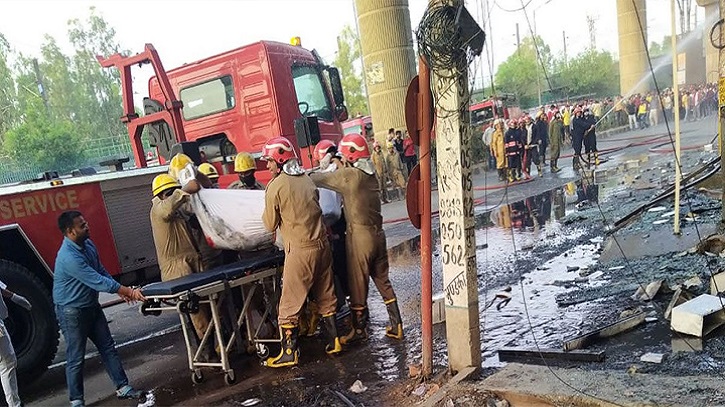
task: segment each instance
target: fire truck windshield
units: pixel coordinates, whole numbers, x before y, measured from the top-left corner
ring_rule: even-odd
[[[471,112],[471,124],[476,125],[481,125],[490,122],[494,118],[493,107],[491,106],[487,106],[479,109],[473,110]]]
[[[299,110],[302,115],[307,116],[316,116],[325,121],[330,122],[334,120],[333,112],[330,103],[322,77],[317,67],[308,65],[297,65],[292,67],[292,72]]]

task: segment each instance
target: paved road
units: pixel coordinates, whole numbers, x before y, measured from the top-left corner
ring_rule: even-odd
[[[210,404],[229,395],[230,388],[226,388],[218,378],[190,389],[183,344],[178,329],[178,317],[168,314],[157,317],[142,317],[137,308],[123,304],[106,310],[115,339],[120,345],[129,374],[138,383],[146,387],[161,389],[159,400],[167,403],[181,403]],[[513,202],[554,188],[579,178],[571,168],[571,158],[563,158],[559,165],[565,169],[557,174],[545,173],[543,177],[524,183],[512,185],[507,188],[497,180],[496,173],[477,170],[474,175],[474,199],[477,204],[476,211],[481,212],[506,200]],[[599,150],[611,152],[602,156],[609,159],[597,170],[603,173],[632,159],[668,154],[667,145],[658,146],[668,141],[664,124],[654,128],[614,135],[599,140]],[[396,274],[416,269],[416,264],[396,265],[396,256],[406,254],[414,249],[419,233],[408,221],[405,202],[399,201],[382,206],[388,244],[392,257],[391,277],[395,282]],[[30,405],[67,405],[63,369],[62,342],[55,366],[38,381],[24,390],[24,400]],[[697,156],[709,144],[717,128],[715,118],[711,118],[696,122],[682,123],[682,143],[688,154]],[[113,406],[115,401],[107,398],[110,386],[97,358],[92,357],[87,364],[86,383],[87,402]],[[253,373],[258,371],[257,367],[245,366],[250,374],[246,382],[233,387],[238,392],[260,383]],[[438,210],[437,191],[433,191],[433,212]],[[405,365],[394,368],[405,370]],[[384,324],[384,318],[375,322]],[[103,300],[114,298],[106,295]]]

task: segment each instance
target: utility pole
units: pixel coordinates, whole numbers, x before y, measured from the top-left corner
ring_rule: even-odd
[[[442,65],[435,62],[452,57],[441,53],[451,52],[443,48],[432,51],[428,57],[432,60],[431,64],[433,89],[436,111],[436,154],[438,173],[439,205],[439,218],[441,234],[441,257],[442,261],[449,370],[457,372],[469,367],[481,368],[480,331],[475,226],[473,214],[473,188],[471,168],[472,159],[468,109],[470,96],[465,57],[465,53],[459,53],[453,66]],[[463,40],[467,34],[474,38],[483,33],[474,21],[475,29],[459,24],[458,31],[459,38],[452,35],[451,41]],[[428,7],[463,7],[463,0],[433,0]],[[449,27],[457,21],[438,23],[439,27]],[[480,48],[474,51],[480,53],[484,44],[481,40]]]
[[[719,68],[718,92],[719,116],[719,129],[721,165],[721,172],[724,178],[725,176],[725,156],[724,152],[725,140],[723,140],[723,129],[725,129],[725,47],[719,50],[718,60]],[[719,0],[719,7],[720,19],[725,18],[725,0]],[[719,35],[719,45],[725,44],[725,31],[720,24]],[[721,230],[725,228],[725,207],[723,205],[720,228]]]
[[[568,66],[567,47],[567,39],[565,31],[562,31],[563,43],[563,50],[564,56],[565,66]]]
[[[679,94],[678,62],[677,47],[676,23],[675,18],[676,13],[675,0],[671,0],[671,37],[672,59],[674,102],[675,142],[675,166],[676,170],[675,181],[674,212],[674,228],[673,233],[677,235],[681,235],[680,226],[680,192],[681,172],[680,149],[681,151],[680,140],[680,135]]]
[[[517,51],[521,50],[520,49],[520,38],[519,25],[520,24],[516,23],[516,37]]]
[[[50,112],[49,104],[47,95],[40,71],[38,61],[34,58],[32,61],[35,74],[37,87],[45,106],[46,114]]]
[[[596,22],[598,18],[596,18],[592,15],[588,14],[586,17],[587,24],[590,38],[590,49],[593,49],[592,50],[596,49]]]

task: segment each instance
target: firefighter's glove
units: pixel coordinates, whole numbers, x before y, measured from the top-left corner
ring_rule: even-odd
[[[179,182],[183,188],[187,184],[192,180],[196,180],[196,170],[193,164],[189,164],[178,172],[178,177]]]
[[[332,154],[328,153],[320,160],[320,170],[323,171],[328,168],[328,167],[330,164],[332,157],[333,159]]]
[[[30,311],[32,307],[31,303],[24,297],[17,294],[13,293],[11,300],[13,302],[27,310]]]

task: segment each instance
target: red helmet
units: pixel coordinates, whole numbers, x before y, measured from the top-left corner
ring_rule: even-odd
[[[318,161],[322,160],[329,151],[331,147],[336,150],[336,146],[332,141],[328,140],[320,140],[315,147],[315,154],[314,152],[315,157],[314,158]]]
[[[262,150],[262,155],[261,159],[266,160],[272,160],[281,165],[289,160],[297,157],[296,153],[290,141],[283,137],[276,137],[267,141]]]
[[[341,141],[338,150],[345,158],[348,162],[353,163],[362,158],[370,158],[370,153],[368,144],[364,137],[360,134],[352,133],[344,136]]]

